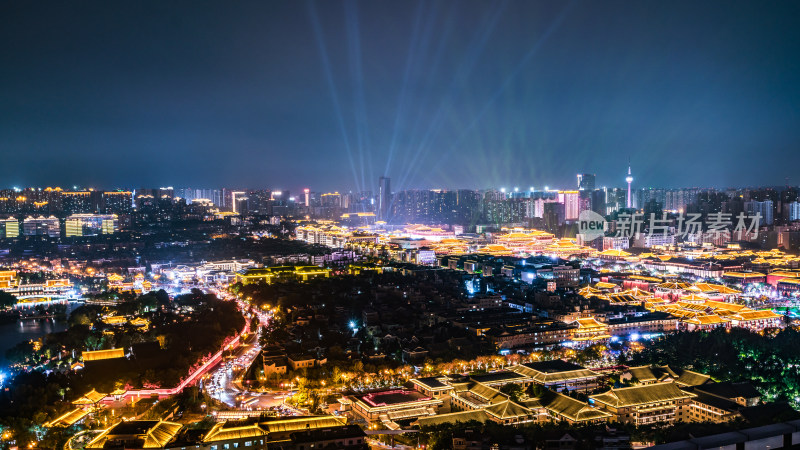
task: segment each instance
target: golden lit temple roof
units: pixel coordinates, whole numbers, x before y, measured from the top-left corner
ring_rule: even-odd
[[[730,320],[721,317],[715,314],[709,315],[698,315],[685,321],[688,323],[699,325],[710,325],[721,324],[730,322]]]
[[[110,325],[116,325],[123,324],[127,322],[127,318],[123,316],[109,316],[102,319],[103,322]]]
[[[314,429],[331,427],[344,425],[348,422],[345,417],[326,415],[322,416],[311,416],[289,417],[270,421],[262,423],[262,427],[269,433],[298,431],[302,431],[310,429]]]
[[[683,290],[689,287],[689,283],[679,282],[667,282],[656,285],[657,288],[669,290]]]
[[[735,318],[742,321],[758,320],[762,320],[777,319],[783,317],[770,310],[756,310],[754,311],[746,311],[740,312],[736,314]]]
[[[632,254],[620,249],[608,249],[598,253],[600,256],[621,257],[628,257],[632,256]]]
[[[704,283],[696,283],[685,290],[689,291],[705,293],[733,294],[741,294],[741,291],[733,288],[718,284]]]
[[[123,348],[117,348],[113,349],[102,350],[92,351],[82,351],[82,357],[84,362],[89,361],[103,360],[108,359],[125,357],[125,353]]]
[[[751,309],[745,306],[746,305],[742,305],[726,302],[717,301],[711,300],[706,300],[705,305],[714,309],[719,309],[726,310],[734,312],[746,311]]]
[[[575,320],[575,321],[581,329],[604,329],[608,328],[608,325],[598,321],[593,317],[586,318],[579,318]]]
[[[72,402],[73,404],[78,405],[92,405],[97,403],[105,398],[106,394],[102,394],[93,389],[78,399]]]
[[[616,408],[620,408],[666,402],[695,397],[695,394],[684,392],[674,383],[658,383],[654,384],[624,388],[614,388],[607,392],[589,396],[597,402],[603,403]]]
[[[164,448],[169,444],[183,427],[183,425],[173,422],[162,421],[160,420],[147,429],[143,429],[142,440],[140,448],[147,449],[154,448],[152,449]],[[126,422],[118,422],[118,423],[99,434],[86,445],[85,449],[100,449],[107,448],[107,444],[111,445],[114,442],[107,442],[114,438],[114,431],[116,427]],[[143,423],[148,424],[153,422],[143,421]]]
[[[44,427],[49,428],[60,426],[65,427],[69,427],[73,425],[81,420],[92,412],[88,409],[78,407],[73,410],[66,413],[51,421],[44,424]]]
[[[261,427],[259,423],[251,423],[244,425],[235,425],[225,422],[218,422],[207,432],[203,438],[203,443],[208,443],[235,439],[259,437],[267,435],[267,431]]]
[[[691,294],[682,296],[680,298],[681,301],[692,302],[705,302],[707,299],[707,297],[698,294],[692,293]]]
[[[725,272],[724,276],[728,277],[745,279],[752,278],[758,278],[763,277],[766,275],[759,272],[740,272],[728,271],[730,272]]]
[[[558,416],[563,416],[573,422],[583,422],[599,420],[605,420],[611,417],[610,413],[592,407],[585,403],[562,394],[558,393],[546,404],[545,408],[552,413]]]

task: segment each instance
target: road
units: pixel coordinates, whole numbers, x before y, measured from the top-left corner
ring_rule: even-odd
[[[232,356],[224,361],[213,371],[208,374],[204,378],[202,386],[211,397],[234,409],[255,410],[265,410],[274,409],[283,415],[295,415],[300,413],[283,402],[293,392],[289,391],[275,391],[263,393],[248,391],[242,384],[242,379],[248,369],[261,352],[260,339],[261,327],[256,332],[252,333],[236,350]],[[255,314],[262,324],[266,324],[271,318],[269,314],[259,310],[251,309],[247,303],[238,300],[240,309],[245,313]]]

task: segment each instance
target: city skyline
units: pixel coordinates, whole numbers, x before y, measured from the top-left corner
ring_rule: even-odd
[[[562,185],[525,184],[521,185],[506,184],[480,187],[448,186],[426,187],[420,188],[408,187],[388,192],[397,192],[417,190],[438,190],[449,191],[462,190],[485,191],[499,191],[511,194],[517,192],[555,192],[561,190],[611,190],[616,189],[637,191],[658,189],[667,190],[693,189],[722,191],[729,190],[764,189],[781,189],[796,188],[800,185],[792,184],[769,183],[760,185],[731,185],[723,186],[701,185],[666,186],[646,185],[637,186],[631,175],[632,167],[628,166],[627,176],[617,183],[596,183],[596,174],[587,172],[577,174],[577,183]],[[141,183],[127,186],[123,186],[118,184],[110,186],[98,185],[84,185],[58,186],[52,183],[44,183],[47,185],[26,185],[0,186],[0,190],[12,190],[20,192],[26,189],[52,189],[59,188],[65,191],[130,191],[159,189],[182,190],[186,189],[209,190],[239,190],[285,192],[296,193],[300,202],[304,194],[313,193],[336,192],[348,193],[371,192],[375,195],[379,195],[382,179],[393,179],[387,176],[380,176],[375,184],[366,186],[362,191],[347,190],[334,187],[326,188],[309,188],[310,184],[292,183],[288,186],[274,187],[265,184],[250,186],[240,184],[226,185],[195,184],[191,185],[179,185],[171,183],[157,183],[153,185],[146,186]],[[591,176],[593,189],[583,189],[581,181],[581,177]]]
[[[711,1],[697,2],[475,0],[127,1],[37,2],[6,2],[0,9],[0,414],[0,449],[314,450],[467,449],[800,448],[800,127],[800,2]]]
[[[0,149],[9,157],[0,172],[7,185],[158,185],[167,180],[173,185],[287,186],[302,177],[326,189],[369,190],[381,174],[392,178],[394,189],[485,186],[571,185],[575,168],[596,173],[601,180],[618,180],[620,167],[629,156],[639,179],[660,187],[785,184],[798,160],[798,112],[800,68],[796,63],[800,38],[791,18],[797,17],[797,4],[705,3],[638,4],[422,3],[407,4],[327,3],[241,3],[234,8],[173,3],[157,5],[53,4],[47,9],[19,3],[9,7],[1,25],[7,68],[0,77]]]

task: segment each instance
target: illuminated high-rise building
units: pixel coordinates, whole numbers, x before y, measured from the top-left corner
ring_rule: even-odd
[[[800,202],[794,201],[796,202],[793,202],[789,203],[787,207],[789,211],[788,215],[790,221],[796,221],[800,220]]]
[[[378,206],[378,216],[379,220],[388,221],[391,202],[390,178],[381,176],[379,179]]]
[[[14,238],[19,236],[19,222],[16,218],[10,217],[6,218],[0,219],[0,238]]]
[[[342,205],[342,199],[341,195],[338,191],[331,193],[325,193],[320,196],[320,203],[322,207],[336,208],[340,208]]]
[[[65,237],[94,236],[102,234],[112,234],[118,231],[118,216],[115,214],[106,215],[96,214],[74,214],[67,217],[65,221]]]
[[[577,174],[578,186],[578,190],[585,191],[590,191],[590,192],[595,190],[596,176],[595,174],[585,174]]]
[[[92,206],[92,191],[66,191],[62,193],[62,203],[63,211],[67,214],[85,214],[94,212],[94,208]]]
[[[632,205],[632,196],[631,187],[633,179],[631,172],[631,168],[629,163],[628,172],[628,174],[626,178],[627,186],[627,194],[626,207],[630,209],[630,208],[634,207]]]
[[[231,194],[231,204],[232,212],[237,213],[237,211],[241,209],[240,204],[236,203],[242,199],[246,200],[246,192],[242,191],[232,191]]]
[[[108,191],[102,192],[101,207],[102,212],[109,214],[131,214],[133,207],[133,195],[131,191]]]
[[[771,225],[773,224],[773,217],[774,205],[771,200],[766,200],[762,201],[750,201],[744,203],[744,209],[747,214],[752,217],[759,215],[760,217],[760,224]]]
[[[597,189],[591,192],[591,209],[595,212],[603,216],[608,215],[607,202],[607,191],[605,187],[601,189]]]
[[[580,191],[558,191],[558,202],[564,204],[565,220],[576,220],[579,218],[580,210]]]
[[[40,216],[42,217],[28,217],[24,219],[22,228],[24,236],[39,236],[60,237],[60,223],[58,218],[52,216],[46,217]]]

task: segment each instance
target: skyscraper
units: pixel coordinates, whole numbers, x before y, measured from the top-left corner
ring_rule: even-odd
[[[580,199],[579,195],[580,191],[558,191],[558,202],[564,204],[565,210],[565,220],[577,220],[580,213]]]
[[[578,185],[578,189],[584,191],[594,191],[595,187],[596,175],[592,174],[585,173],[585,174],[577,174]]]
[[[378,205],[378,219],[384,221],[388,221],[391,201],[390,178],[383,176],[379,178]]]

